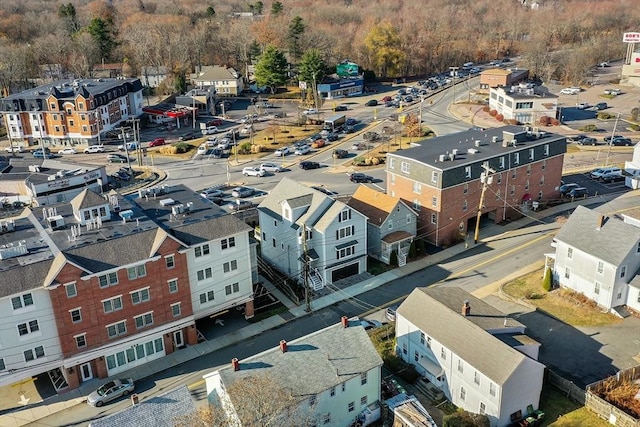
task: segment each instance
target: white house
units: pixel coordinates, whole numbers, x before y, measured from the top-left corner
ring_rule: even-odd
[[[487,415],[492,427],[503,427],[520,420],[527,411],[527,405],[538,408],[545,366],[537,361],[539,344],[523,334],[526,327],[463,290],[455,287],[431,287],[427,288],[416,288],[400,306],[396,314],[396,350],[403,360],[413,365],[421,374],[442,391],[453,404],[467,411]]]
[[[602,307],[610,310],[615,314],[626,316],[625,306],[640,313],[640,278],[637,273],[640,266],[640,223],[628,215],[621,219],[605,215],[582,206],[578,206],[554,238],[555,254],[551,257],[555,258],[553,270],[555,281],[563,287],[569,288],[586,296]]]
[[[270,264],[289,276],[303,280],[305,252],[308,264],[310,286],[317,290],[340,279],[365,272],[367,267],[367,218],[356,210],[318,191],[285,177],[278,184],[260,204],[258,208],[262,244],[261,249],[263,258]],[[302,230],[306,230],[305,237]]]
[[[155,88],[159,87],[162,82],[166,79],[168,75],[168,71],[166,66],[147,66],[141,68],[141,74],[138,78],[146,87],[150,87]]]
[[[289,342],[281,341],[279,346],[240,361],[234,359],[231,365],[204,376],[210,402],[233,402],[234,397],[227,393],[230,384],[261,373],[269,374],[272,378],[276,378],[294,397],[300,410],[311,414],[311,425],[349,426],[369,405],[379,401],[381,393],[381,367],[383,363],[368,335],[357,320],[351,321],[344,317],[342,322]]]
[[[192,81],[200,90],[209,87],[214,87],[217,95],[226,96],[233,96],[241,94],[244,89],[244,83],[242,75],[232,68],[228,68],[220,66],[205,66],[193,76]]]
[[[520,123],[529,124],[536,124],[540,118],[544,116],[556,119],[558,107],[558,96],[548,93],[538,93],[526,83],[522,83],[517,86],[513,86],[509,88],[499,87],[494,87],[490,88],[489,97],[489,107],[494,110],[503,115],[505,120],[516,120]]]
[[[631,161],[625,161],[624,171],[625,181],[625,185],[630,188],[636,189],[640,188],[640,144],[636,144],[634,148],[632,159]]]

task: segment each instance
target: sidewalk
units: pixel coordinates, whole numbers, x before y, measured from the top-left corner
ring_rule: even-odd
[[[222,336],[213,341],[208,341],[194,345],[120,374],[118,376],[131,377],[136,381],[175,366],[257,335],[265,331],[287,323],[284,317],[277,315]],[[472,243],[466,248],[464,242],[439,252],[351,286],[338,293],[333,293],[313,300],[312,311],[320,310],[338,302],[361,294],[386,284],[394,280],[434,265],[440,264],[476,246]],[[96,379],[80,385],[79,388],[24,408],[16,408],[13,412],[0,416],[0,425],[7,427],[22,426],[73,406],[84,402],[87,395],[107,379]],[[587,203],[576,202],[559,205],[537,212],[530,212],[528,216],[504,225],[492,224],[480,230],[480,244],[497,239],[505,233],[524,227],[538,219],[551,216],[574,208],[580,204],[590,205],[606,203],[618,195],[606,195],[589,199]],[[307,315],[304,306],[296,306],[276,291],[275,295],[282,299],[293,319]],[[492,294],[502,282],[483,287],[475,292],[481,297]],[[268,290],[274,290],[271,286],[267,285]]]

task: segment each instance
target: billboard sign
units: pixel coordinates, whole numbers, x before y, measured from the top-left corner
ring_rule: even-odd
[[[640,43],[640,32],[629,32],[623,34],[623,42],[626,43]]]
[[[336,65],[336,74],[341,77],[353,77],[358,76],[359,66],[353,62],[345,61]]]

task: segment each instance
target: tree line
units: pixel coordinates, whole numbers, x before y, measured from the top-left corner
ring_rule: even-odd
[[[409,0],[398,2],[379,0],[345,0],[338,2],[295,0],[269,2],[173,0],[83,0],[59,3],[42,0],[4,0],[0,17],[0,86],[9,91],[18,90],[46,74],[48,68],[59,67],[78,78],[91,77],[93,67],[103,62],[124,63],[126,75],[139,75],[142,67],[166,67],[179,82],[199,66],[213,64],[230,66],[245,74],[248,65],[257,63],[262,56],[277,53],[277,61],[296,71],[308,53],[331,67],[346,59],[356,62],[372,76],[387,78],[428,75],[468,61],[477,62],[520,54],[533,75],[574,84],[586,81],[590,69],[597,63],[623,57],[626,46],[621,41],[623,31],[636,31],[640,10],[627,2],[615,0],[538,0],[538,10],[530,8],[531,0]]]

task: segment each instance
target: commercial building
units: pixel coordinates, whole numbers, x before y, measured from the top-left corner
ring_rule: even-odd
[[[244,81],[242,75],[232,68],[228,68],[221,66],[204,66],[192,76],[192,81],[195,86],[201,90],[205,90],[209,88],[213,88],[215,93],[219,96],[236,96],[241,94],[244,89]]]
[[[535,208],[537,204],[559,197],[558,186],[562,177],[562,168],[566,144],[565,137],[541,131],[536,128],[512,126],[484,130],[471,130],[422,141],[415,147],[387,154],[387,195],[400,198],[419,214],[417,236],[436,246],[445,246],[469,237],[468,232],[474,230],[480,201],[484,191],[481,220],[488,220],[499,222],[520,217],[522,213]]]
[[[529,70],[525,69],[513,69],[494,68],[490,69],[487,69],[481,72],[480,77],[480,89],[486,89],[500,87],[508,87],[516,85],[528,79],[529,75]]]
[[[558,96],[545,92],[537,93],[534,88],[527,84],[521,84],[507,88],[503,87],[491,88],[489,94],[489,105],[490,109],[495,110],[504,117],[504,120],[514,120],[522,124],[537,124],[542,117],[546,117],[554,119],[558,116]]]
[[[47,146],[85,144],[92,144],[97,142],[101,133],[111,130],[119,124],[129,119],[138,117],[142,114],[143,100],[141,82],[136,78],[125,78],[105,79],[88,79],[62,80],[10,95],[0,100],[0,112],[4,118],[9,138],[14,143],[27,146],[42,144]]]

